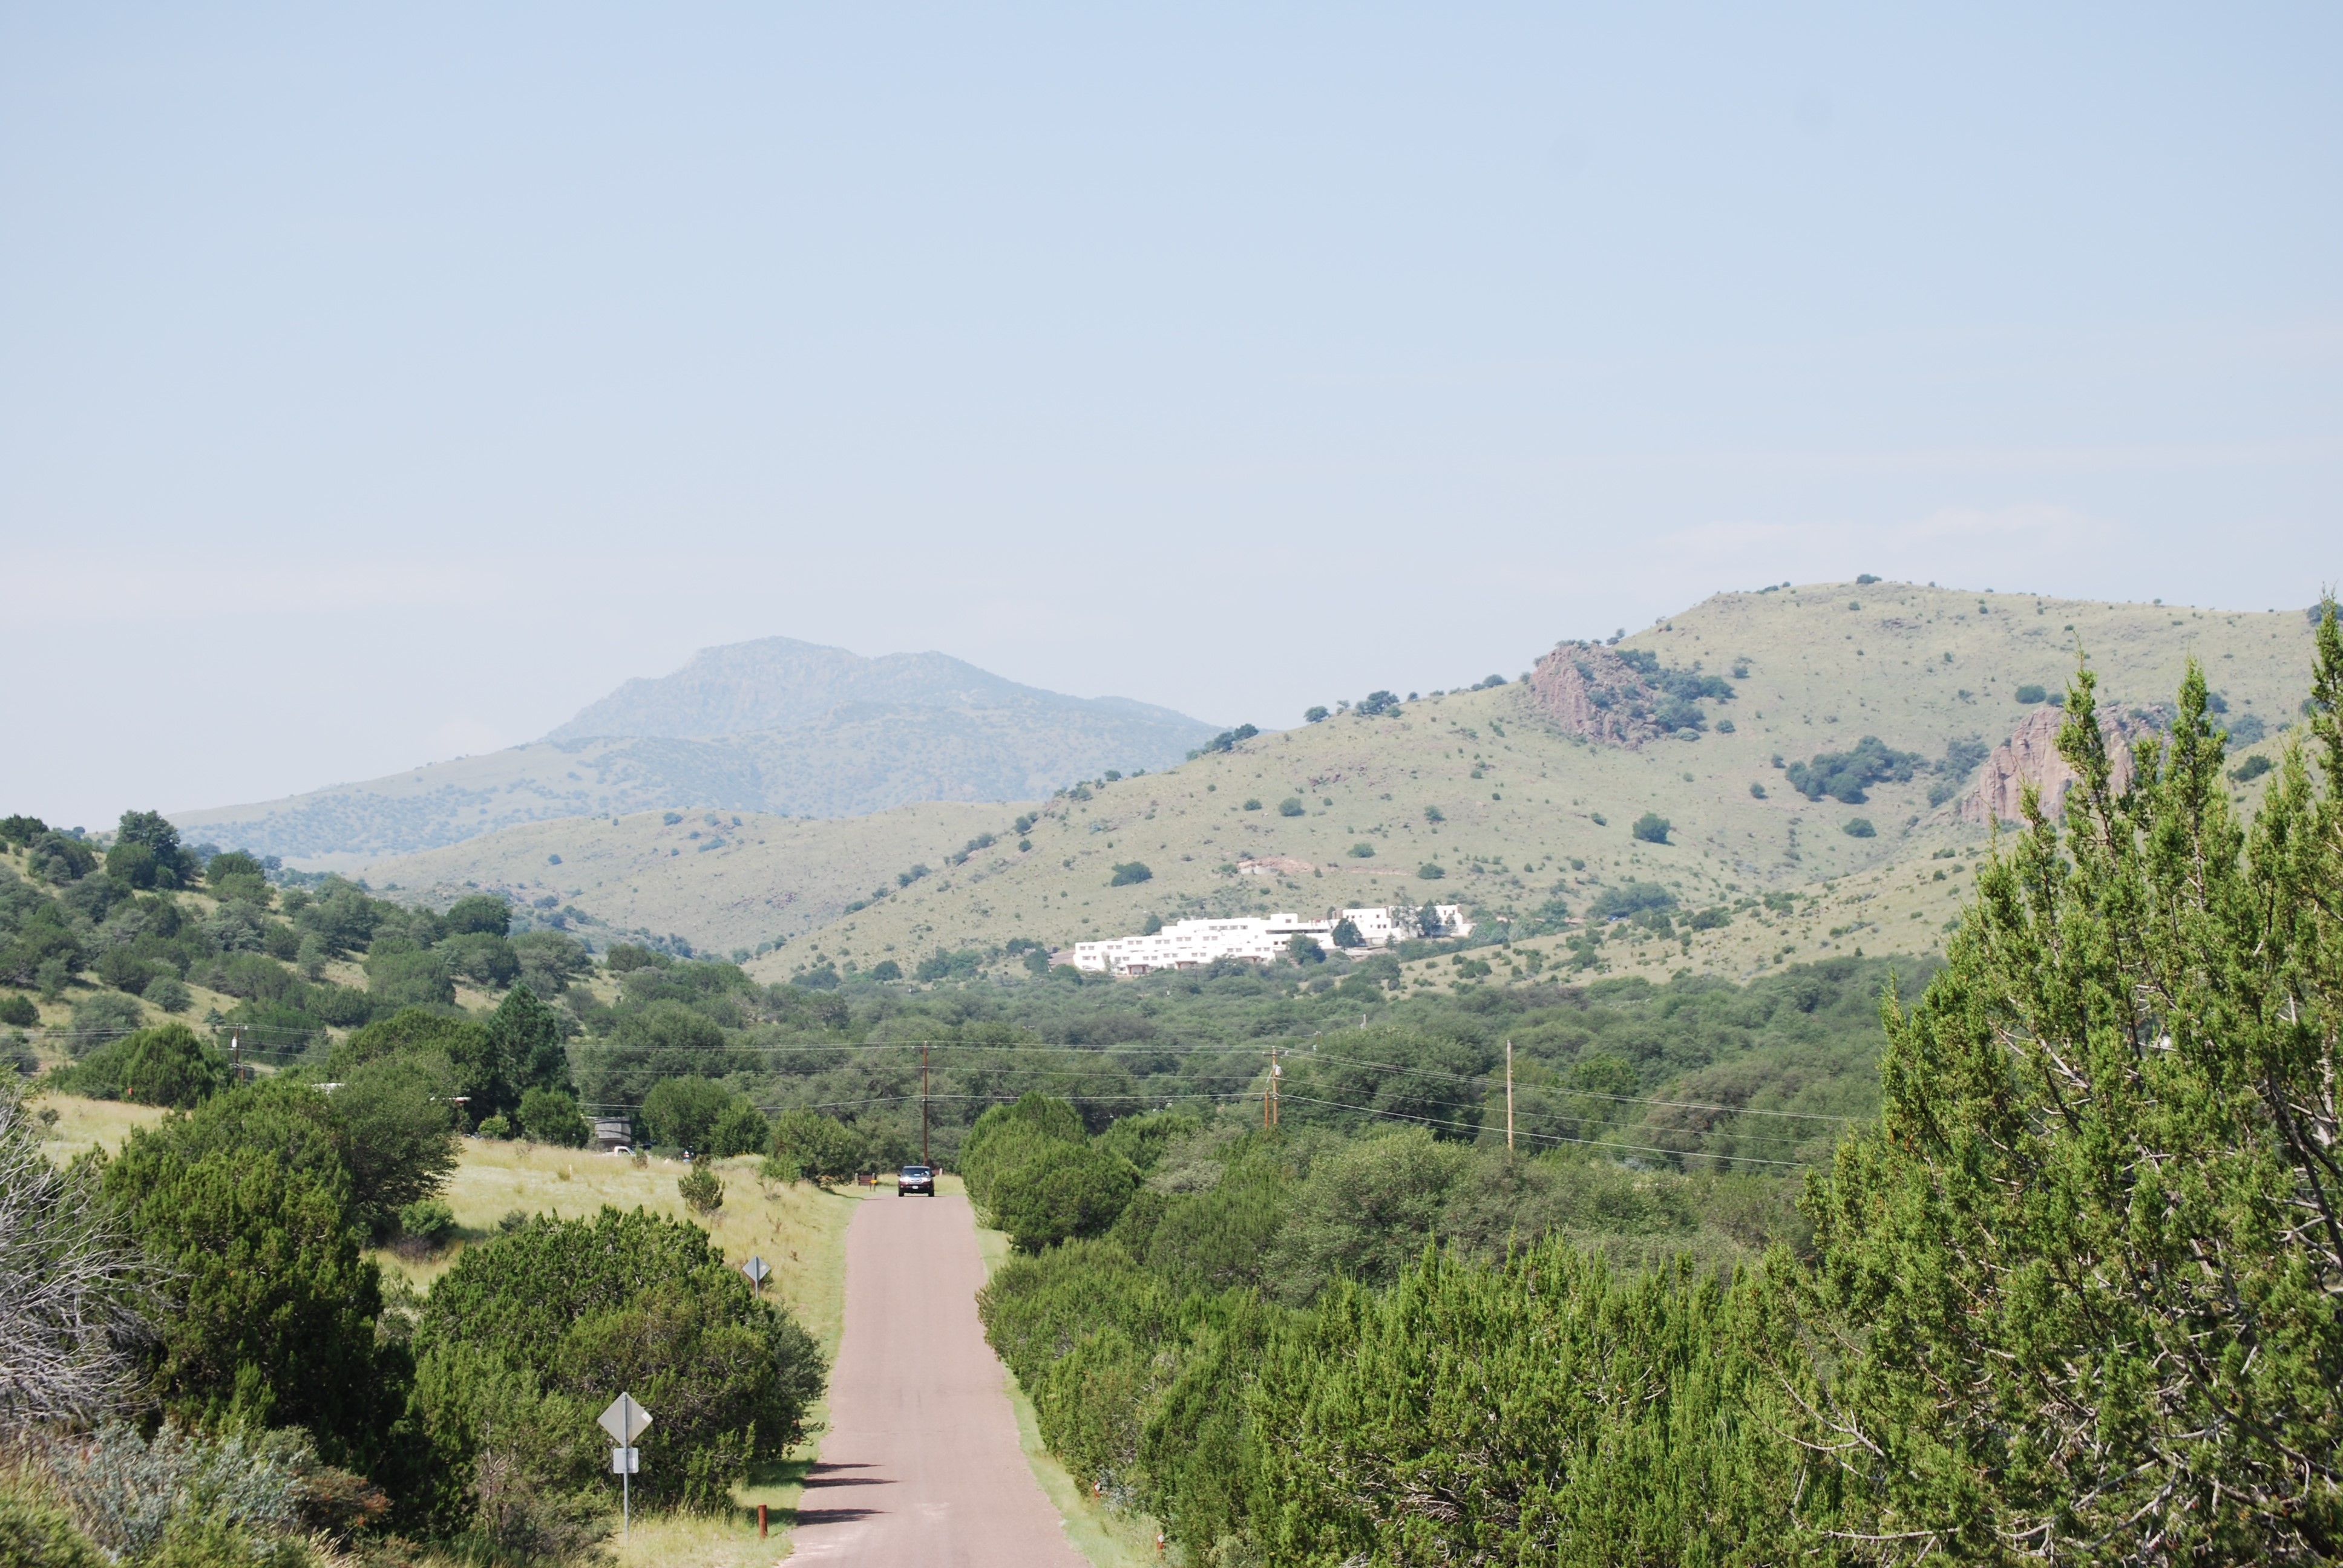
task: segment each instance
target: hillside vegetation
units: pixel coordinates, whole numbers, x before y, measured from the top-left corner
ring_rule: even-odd
[[[1982,844],[1986,829],[1957,818],[1957,794],[1931,806],[1931,790],[1975,777],[1933,770],[1875,783],[1860,803],[1805,797],[1788,782],[1787,766],[1855,749],[1865,736],[1937,766],[1956,742],[1991,748],[2035,709],[2017,696],[2028,685],[2063,692],[2079,645],[2089,655],[2111,709],[2167,707],[2193,650],[2236,719],[2255,716],[2272,735],[2301,699],[2312,630],[2300,611],[2249,615],[1971,594],[1881,583],[1723,595],[1619,645],[1726,678],[1735,696],[1706,703],[1707,727],[1633,749],[1574,738],[1545,715],[1523,683],[1427,698],[1372,719],[1346,715],[1247,740],[1158,776],[1101,783],[1041,808],[1024,852],[1012,840],[834,926],[814,943],[827,959],[861,962],[1029,938],[1054,946],[1136,930],[1148,914],[1322,910],[1383,901],[1458,901],[1533,930],[1552,900],[1577,916],[1605,890],[1641,880],[1664,886],[1690,909],[1869,875]],[[1644,812],[1667,820],[1666,843],[1631,836]],[[1301,862],[1265,877],[1240,874],[1247,860]],[[1138,861],[1148,879],[1112,886],[1112,867]],[[811,956],[769,962],[777,975]]]
[[[830,924],[855,902],[870,900],[881,883],[893,890],[892,869],[924,863],[940,866],[972,838],[1003,826],[1001,807],[930,801],[860,817],[815,820],[743,812],[649,812],[612,819],[568,819],[513,829],[454,846],[377,862],[366,869],[367,880],[394,897],[443,904],[473,890],[497,891],[525,906],[549,899],[589,911],[612,930],[679,935],[691,948],[713,953],[756,952]],[[586,928],[588,940],[607,943]]]
[[[2189,653],[2204,660],[2223,722],[2268,751],[2299,702],[2312,630],[2302,612],[2238,613],[1951,590],[1883,582],[1828,584],[1719,596],[1616,644],[1616,651],[1721,680],[1734,695],[1700,699],[1703,722],[1629,748],[1576,735],[1523,682],[1432,696],[1249,738],[1164,771],[1089,783],[1028,807],[881,813],[850,822],[790,823],[785,847],[769,854],[685,853],[653,871],[657,837],[589,819],[545,824],[370,869],[370,879],[435,885],[559,885],[545,857],[637,856],[648,878],[568,879],[565,893],[616,926],[670,930],[718,952],[813,931],[757,966],[761,978],[893,960],[907,970],[940,950],[1003,958],[1011,941],[1060,948],[1194,912],[1320,911],[1350,905],[1460,901],[1553,957],[1595,900],[1638,883],[1664,887],[1684,910],[1743,909],[1732,922],[1611,948],[1599,972],[1748,974],[1787,955],[1936,950],[1959,879],[1989,830],[1958,814],[1981,758],[2068,682],[2078,648],[2088,655],[2112,711],[2166,712]],[[1859,801],[1802,792],[1816,760],[1859,755],[1865,739],[1908,760],[1863,787]],[[1665,821],[1664,841],[1634,835],[1645,813]],[[827,900],[804,890],[798,867],[815,868]],[[994,841],[957,864],[946,860],[987,833]],[[1137,864],[1147,875],[1114,885],[1115,867]]]
[[[1091,1131],[1073,1107],[1038,1094],[985,1113],[963,1145],[969,1189],[1021,1250],[980,1296],[989,1338],[1033,1395],[1041,1437],[1078,1478],[1159,1522],[1192,1562],[1887,1563],[2327,1563],[2343,1549],[2343,1400],[2328,1372],[2343,1353],[2334,1128],[2343,959],[2334,917],[2343,833],[2343,635],[2323,627],[2311,745],[2288,758],[2253,820],[2232,814],[2227,754],[2193,669],[2167,734],[2142,741],[2137,789],[2118,789],[2087,683],[2057,744],[2081,779],[2064,830],[2038,814],[1995,852],[1937,975],[1888,1005],[1876,1116],[1845,1125],[1786,1227],[1754,1267],[1715,1269],[1688,1224],[1639,1257],[1629,1243],[1663,1204],[1723,1231],[1766,1208],[1725,1185],[1678,1193],[1574,1152],[1463,1148],[1444,1117],[1328,1145],[1320,1128],[1213,1131],[1163,1111]],[[1412,1091],[1436,1093],[1444,1073],[1419,1069]]]
[[[1544,1561],[2006,1559],[2012,1541],[2138,1561],[2331,1561],[2343,1536],[2335,1313],[2334,1180],[2343,632],[2320,627],[2309,746],[2259,771],[2234,754],[2193,667],[2116,779],[2093,679],[2077,680],[2056,746],[2079,781],[2064,829],[2039,815],[1995,841],[1700,906],[1649,874],[1584,885],[1592,925],[1513,943],[1109,979],[991,972],[991,949],[930,952],[910,973],[822,956],[792,984],[634,940],[588,952],[562,928],[592,917],[485,893],[406,908],[333,879],[297,888],[252,856],[190,849],[153,812],[95,838],[0,819],[0,1007],[85,1009],[45,1087],[181,1110],[158,1117],[82,1107],[74,1126],[116,1151],[58,1171],[15,1093],[0,1093],[0,1194],[41,1233],[16,1256],[42,1288],[0,1295],[40,1401],[0,1412],[37,1464],[0,1478],[0,1515],[131,1561],[324,1561],[307,1533],[412,1561],[590,1561],[608,1530],[607,1477],[590,1416],[622,1385],[663,1413],[639,1495],[657,1509],[713,1513],[776,1481],[820,1394],[823,1322],[753,1294],[735,1267],[743,1244],[817,1250],[838,1211],[788,1189],[936,1154],[1021,1252],[985,1292],[987,1331],[1031,1392],[1041,1437],[1111,1505],[1144,1508],[1195,1563],[1519,1556]],[[1755,693],[1719,690],[1690,664],[1565,653],[1586,708],[1644,749],[1603,749],[1490,710],[1478,783],[1542,755],[1694,756]],[[1942,956],[1770,956],[1755,979],[1603,974],[1739,931],[1792,932],[1863,890],[1959,912]],[[1430,699],[1264,741],[1233,733],[1183,780],[1228,781],[1319,737],[1423,734]],[[1878,734],[1803,767],[1834,805],[1864,807],[1930,774]],[[240,1023],[270,1043],[231,1071],[228,1020],[182,1022],[192,980],[245,988]],[[233,1516],[114,1507],[256,1465]],[[1141,779],[1071,792],[1012,847],[1025,859]],[[996,839],[896,883],[881,911],[984,866]],[[1952,793],[1846,850],[1958,831]],[[641,1165],[585,1156],[586,1112],[628,1118]],[[1686,850],[1679,888],[1734,876],[1648,829],[1631,854]],[[1485,829],[1461,795],[1423,832]],[[1209,786],[1189,806],[1200,828],[1229,831]],[[1452,703],[1524,701],[1512,682]]]

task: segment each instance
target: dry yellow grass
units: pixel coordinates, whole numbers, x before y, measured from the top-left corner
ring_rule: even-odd
[[[61,1163],[96,1144],[112,1152],[119,1150],[132,1131],[155,1124],[166,1113],[157,1108],[45,1092],[35,1097],[30,1105],[36,1118],[43,1111],[55,1111],[57,1121],[45,1129],[44,1137],[50,1156]]]
[[[715,954],[800,935],[836,918],[848,903],[870,898],[874,887],[916,861],[937,864],[979,833],[1002,831],[1021,807],[931,800],[861,817],[813,820],[753,813],[690,811],[670,825],[660,812],[555,820],[513,828],[440,849],[381,860],[362,869],[375,887],[440,903],[477,887],[526,902],[553,893],[620,929],[679,933]]]
[[[448,1269],[469,1241],[491,1235],[501,1217],[515,1212],[578,1219],[604,1207],[639,1208],[700,1224],[735,1265],[760,1254],[774,1270],[766,1290],[775,1291],[825,1346],[834,1350],[842,1310],[843,1231],[856,1199],[804,1184],[776,1184],[759,1179],[756,1160],[747,1157],[711,1162],[725,1182],[725,1205],[711,1215],[695,1215],[681,1202],[676,1184],[692,1167],[682,1161],[652,1158],[639,1168],[628,1158],[529,1143],[468,1140],[446,1197],[466,1238],[427,1261],[382,1254],[384,1271],[425,1290]]]

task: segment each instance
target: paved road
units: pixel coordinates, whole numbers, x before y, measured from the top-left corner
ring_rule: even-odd
[[[840,1563],[868,1568],[1085,1568],[1021,1452],[1003,1370],[983,1340],[972,1296],[984,1279],[968,1201],[950,1194],[931,1199],[880,1197],[863,1201],[849,1227],[844,1332],[830,1392],[830,1427],[799,1506],[792,1563]]]

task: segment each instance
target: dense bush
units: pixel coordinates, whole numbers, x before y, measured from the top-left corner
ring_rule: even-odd
[[[762,1153],[769,1148],[772,1130],[769,1122],[759,1110],[743,1098],[736,1097],[714,1123],[708,1136],[709,1153],[718,1158]]]
[[[524,1091],[517,1114],[518,1123],[531,1140],[556,1146],[577,1148],[586,1146],[591,1140],[591,1130],[574,1098],[558,1090],[532,1087]]]
[[[1785,773],[1790,784],[1814,801],[1829,796],[1847,804],[1863,804],[1867,799],[1866,787],[1885,781],[1908,781],[1926,762],[1919,755],[1888,749],[1875,736],[1865,736],[1847,752],[1816,754],[1810,761],[1791,763]]]
[[[194,857],[181,845],[176,829],[157,812],[124,812],[118,822],[116,842],[106,858],[108,875],[141,890],[157,888],[173,889],[190,885],[199,878]]]
[[[535,1220],[468,1249],[433,1289],[415,1330],[416,1379],[409,1420],[434,1458],[424,1511],[442,1531],[482,1530],[482,1476],[553,1499],[595,1484],[608,1460],[594,1419],[616,1390],[627,1389],[658,1415],[634,1488],[641,1500],[722,1506],[752,1462],[778,1458],[798,1441],[823,1379],[818,1347],[784,1308],[759,1299],[698,1227],[639,1211],[605,1209],[590,1221]]]
[[[1638,818],[1631,827],[1631,835],[1637,840],[1659,844],[1668,844],[1672,825],[1670,820],[1648,810]]]
[[[724,1197],[724,1186],[715,1171],[704,1164],[695,1163],[692,1169],[678,1181],[678,1192],[684,1203],[696,1213],[705,1216],[722,1208]]]
[[[733,1102],[735,1095],[720,1084],[701,1077],[689,1075],[660,1080],[644,1099],[641,1114],[645,1140],[655,1145],[704,1151],[709,1147],[710,1134]]]
[[[2191,664],[2169,739],[2137,746],[2131,789],[2117,794],[2087,674],[2058,745],[2079,776],[2063,833],[2036,810],[2006,856],[1990,862],[1942,974],[1915,1009],[1890,1008],[1884,1119],[1844,1146],[1815,1205],[1824,1262],[1796,1302],[1833,1374],[1801,1422],[1806,1442],[1826,1430],[1849,1483],[1856,1527],[1980,1557],[2021,1541],[2038,1554],[2140,1561],[2313,1561],[2343,1552],[2343,1493],[2330,1462],[2343,1442],[2343,1322],[2330,1305],[2343,1286],[2343,1237],[2302,1215],[2343,1210],[2326,1128],[2336,1117],[2343,944],[2328,897],[2343,874],[2343,638],[2324,620],[2312,708],[2318,771],[2298,746],[2249,831],[2231,817],[2202,674]]]
[[[510,908],[506,899],[491,894],[472,894],[458,900],[447,911],[444,920],[447,932],[456,935],[487,935],[500,938],[508,935],[510,925]]]
[[[394,1058],[409,1058],[444,1065],[453,1095],[464,1096],[467,1117],[477,1121],[493,1116],[512,1117],[533,1070],[552,1070],[549,1060],[542,1069],[532,1066],[541,1036],[524,1025],[546,1010],[518,987],[487,1025],[424,1007],[406,1007],[350,1034],[332,1048],[327,1070],[336,1077],[346,1078],[367,1062]]]
[[[247,1563],[301,1568],[318,1563],[312,1549],[380,1517],[387,1499],[363,1480],[324,1464],[303,1434],[291,1431],[209,1432],[167,1422],[148,1435],[131,1423],[115,1420],[77,1439],[51,1442],[43,1457],[58,1493],[91,1538],[106,1551],[140,1564],[180,1563],[215,1568]]]
[[[102,1186],[150,1259],[166,1307],[155,1313],[156,1337],[143,1355],[146,1392],[165,1411],[192,1423],[237,1422],[303,1426],[331,1462],[365,1471],[382,1456],[403,1381],[397,1357],[377,1349],[379,1275],[362,1251],[367,1239],[331,1111],[314,1089],[290,1084],[272,1097],[263,1086],[219,1096],[194,1115],[136,1133],[105,1169]],[[303,1096],[324,1112],[311,1115]]]
[[[583,1101],[605,1104],[639,1104],[661,1078],[683,1075],[719,1078],[729,1071],[737,1057],[722,1023],[679,1000],[662,998],[621,1011],[607,1037],[582,1044],[577,1055],[578,1083]]]
[[[428,1198],[406,1205],[398,1212],[399,1233],[427,1246],[437,1246],[448,1239],[456,1230],[456,1218],[452,1209],[443,1199]]]
[[[442,1059],[430,1055],[408,1055],[377,1060],[354,1068],[329,1100],[332,1113],[344,1137],[343,1154],[351,1175],[353,1207],[360,1223],[375,1237],[388,1234],[401,1209],[440,1191],[456,1167],[454,1076]]]
[[[172,1021],[106,1042],[79,1061],[53,1073],[49,1084],[65,1092],[176,1109],[190,1109],[229,1086],[229,1067],[224,1052],[181,1023]]]
[[[1600,921],[1647,912],[1674,910],[1679,901],[1674,892],[1654,883],[1631,881],[1619,887],[1604,889],[1590,901],[1587,910],[1588,920]]]
[[[17,1568],[107,1568],[112,1561],[82,1533],[65,1511],[41,1495],[34,1473],[27,1468],[20,1468],[13,1474],[0,1473],[0,1561]]]
[[[138,1030],[146,1023],[146,1012],[132,997],[104,990],[76,1002],[72,1010],[68,1049],[75,1056],[85,1056],[109,1040]]]
[[[803,1177],[826,1184],[845,1180],[862,1168],[862,1140],[835,1117],[810,1110],[800,1109],[785,1111],[773,1122],[769,1149],[774,1159],[790,1163]]]

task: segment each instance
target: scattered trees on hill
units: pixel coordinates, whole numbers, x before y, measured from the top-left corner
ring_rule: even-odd
[[[1198,749],[1188,753],[1190,761],[1206,755],[1231,752],[1238,745],[1259,735],[1257,728],[1248,723],[1222,732]],[[1087,799],[1089,794],[1085,790],[1080,798]]]

